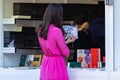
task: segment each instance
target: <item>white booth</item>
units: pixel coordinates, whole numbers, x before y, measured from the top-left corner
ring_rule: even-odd
[[[105,2],[105,45],[106,61],[106,65],[104,69],[102,68],[98,69],[94,68],[95,69],[89,68],[68,68],[68,72],[69,74],[70,80],[120,80],[120,75],[119,77],[120,71],[120,64],[119,60],[120,54],[119,44],[120,39],[119,34],[119,29],[120,21],[119,23],[120,15],[120,9],[119,11],[120,1],[118,0],[99,0]],[[12,10],[13,11],[12,3],[15,2],[21,2],[26,3],[24,2],[31,3],[41,3],[41,2],[45,3],[49,0],[0,0],[0,80],[35,80],[39,80],[40,70],[39,68],[20,67],[16,67],[16,64],[17,66],[20,59],[20,55],[19,54],[15,54],[15,50],[14,46],[13,48],[2,47],[4,46],[4,28],[10,29],[19,30],[19,29],[14,26],[16,26],[15,19],[12,19],[11,16],[13,14]],[[78,0],[50,0],[51,1],[55,1],[58,3],[66,3],[74,1],[80,1]],[[90,2],[94,0],[83,0],[83,3],[88,2],[86,1]],[[37,22],[33,21],[32,25],[36,25],[36,23]],[[3,66],[9,66],[7,68]],[[11,66],[8,65],[15,65],[11,67]]]

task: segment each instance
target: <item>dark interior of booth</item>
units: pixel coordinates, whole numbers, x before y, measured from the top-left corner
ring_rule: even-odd
[[[103,21],[104,25],[104,29],[98,28],[98,31],[97,30],[96,28],[92,30],[90,30],[94,32],[93,35],[99,33],[97,34],[99,35],[103,34],[103,37],[102,35],[101,39],[96,39],[98,40],[94,42],[94,41],[96,38],[97,37],[93,38],[93,44],[89,44],[89,46],[88,47],[84,47],[82,48],[82,46],[86,45],[89,40],[84,39],[83,42],[84,40],[83,44],[79,45],[81,48],[76,48],[75,42],[70,44],[68,44],[68,46],[71,50],[71,54],[69,58],[66,60],[69,62],[77,62],[77,49],[83,50],[90,50],[91,48],[94,49],[98,48],[102,49],[101,59],[105,58],[105,20],[104,22],[105,16],[105,6],[104,1],[99,1],[98,4],[75,4],[71,3],[67,4],[61,4],[63,8],[63,21],[73,21],[75,17],[73,16],[76,15],[76,12],[80,14],[79,10],[89,10],[91,17],[91,22],[96,19],[100,18],[104,18]],[[40,49],[40,48],[36,32],[36,26],[31,27],[27,26],[22,26],[22,30],[21,32],[9,31],[4,31],[4,47],[15,47],[17,49]],[[22,15],[31,16],[31,20],[43,20],[43,17],[46,7],[49,5],[45,3],[14,3],[13,6],[13,15]],[[103,44],[101,48],[99,44]],[[97,44],[97,42],[99,42],[101,41],[101,43]],[[95,31],[98,33],[96,33],[93,31]],[[103,33],[100,32],[102,31]],[[103,66],[105,65],[104,63]],[[84,37],[83,35],[82,37]],[[102,39],[102,41],[100,40]],[[94,22],[93,23],[94,25]],[[95,24],[96,26],[96,23]],[[90,47],[91,46],[93,47]]]

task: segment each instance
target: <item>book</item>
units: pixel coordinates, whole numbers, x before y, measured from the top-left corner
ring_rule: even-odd
[[[44,57],[44,54],[41,55],[40,65],[41,65]]]
[[[91,48],[91,60],[90,67],[93,68],[98,68],[99,56],[99,50],[100,52],[99,48]]]
[[[64,25],[62,26],[66,34],[65,39],[67,39],[73,35],[74,36],[78,39],[78,33],[77,26],[69,25]]]
[[[91,57],[90,54],[91,56],[90,51],[89,49],[85,49],[85,62],[84,67],[86,68],[90,68]]]
[[[25,66],[26,59],[27,55],[21,55],[20,62],[19,66],[21,67]]]
[[[14,15],[12,16],[11,17],[11,18],[20,19],[31,19],[31,16],[21,15]]]
[[[90,54],[91,56],[90,51],[89,49],[78,49],[77,52],[77,62],[80,62],[81,63],[81,67],[86,68],[90,68],[91,57]]]
[[[41,56],[40,54],[35,54],[34,57],[32,64],[32,67],[39,67],[40,66]]]
[[[68,66],[70,66],[68,68],[72,67],[73,68],[80,68],[81,66],[81,62],[68,62]]]
[[[43,56],[43,54],[30,54],[32,55],[27,55],[25,63],[25,67],[40,67]]]
[[[85,50],[83,49],[78,49],[77,52],[77,62],[80,62],[81,63],[81,67],[84,67],[85,61]]]
[[[34,58],[34,55],[27,55],[25,65],[27,67],[32,67],[32,63]]]

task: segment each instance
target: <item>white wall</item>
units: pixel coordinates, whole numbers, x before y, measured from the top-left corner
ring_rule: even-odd
[[[106,70],[109,71],[113,71],[113,42],[114,44],[113,39],[113,6],[106,5],[105,8],[105,42],[106,40],[105,44],[106,56]]]
[[[3,56],[2,52],[3,40],[3,32],[2,34],[3,30],[3,27],[1,23],[1,20],[3,16],[3,14],[4,13],[0,12],[0,63],[3,63]],[[3,1],[4,0],[0,0],[0,11],[4,10],[3,9],[3,3],[2,5]],[[3,65],[1,64],[0,64],[1,67]]]
[[[13,14],[13,4],[12,4],[14,0],[3,0],[3,9],[4,7],[3,11],[4,15],[2,16],[5,18],[10,18]]]
[[[120,0],[114,0],[114,48],[115,62],[115,70],[119,70],[120,72]]]

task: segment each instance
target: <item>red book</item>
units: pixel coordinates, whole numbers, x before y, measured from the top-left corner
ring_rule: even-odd
[[[99,50],[100,52],[99,48],[91,48],[91,62],[90,67],[93,68],[98,68],[99,55]]]

